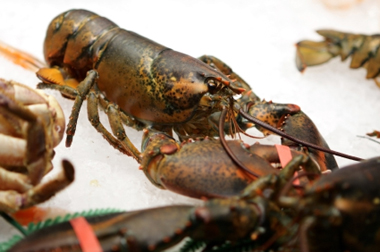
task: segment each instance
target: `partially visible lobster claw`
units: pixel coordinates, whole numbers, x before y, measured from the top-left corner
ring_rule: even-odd
[[[375,83],[380,87],[379,75],[380,71],[380,38],[379,34],[369,35],[346,33],[333,30],[318,30],[317,33],[324,37],[324,41],[316,42],[307,40],[301,41],[296,44],[296,65],[299,71],[303,72],[306,68],[308,66],[320,65],[328,61],[333,57],[340,56],[342,61],[346,60],[351,55],[352,59],[349,67],[355,69],[362,67],[367,70],[366,79],[374,79]],[[380,137],[380,132],[376,130],[373,132],[366,135]]]
[[[243,200],[233,199],[225,199],[221,200],[208,202],[203,206],[196,207],[188,205],[168,206],[129,212],[114,213],[101,216],[85,218],[89,225],[88,231],[82,228],[80,232],[88,232],[95,235],[100,244],[95,247],[99,251],[130,251],[134,252],[141,251],[160,251],[173,246],[189,235],[196,240],[223,243],[226,239],[236,241],[247,236],[247,234],[261,224],[260,212],[257,207]],[[10,249],[9,252],[46,251],[55,251],[61,249],[68,252],[81,251],[86,244],[84,240],[78,240],[74,228],[76,219],[65,222],[36,231]],[[87,251],[94,251],[94,245],[92,249]]]
[[[261,101],[263,102],[255,103],[248,108],[248,114],[282,132],[306,143],[319,146],[329,151],[329,147],[313,122],[306,114],[302,112],[299,106],[291,104],[279,104],[271,102]],[[321,171],[331,170],[337,168],[338,166],[333,155],[324,151],[319,150],[312,148],[307,148],[308,152],[311,156],[317,162],[320,167]],[[295,142],[283,137],[281,139],[281,143],[294,149],[301,151],[305,151],[305,149],[301,148],[299,142]],[[267,129],[259,125],[254,126],[265,134],[277,134],[272,131],[274,130]]]
[[[8,252],[45,251],[65,250],[70,252],[85,250],[86,240],[79,235],[84,233],[95,236],[98,243],[97,247],[98,251],[126,251],[137,252],[160,251],[173,246],[186,237],[205,245],[204,252],[212,246],[225,246],[229,243],[230,248],[239,243],[243,243],[250,248],[267,248],[276,249],[288,243],[295,235],[297,229],[287,227],[294,217],[292,212],[281,211],[276,202],[282,190],[280,190],[299,168],[307,163],[308,157],[302,155],[295,158],[278,174],[271,174],[260,178],[244,189],[241,194],[231,198],[207,200],[202,206],[181,205],[161,207],[136,211],[112,213],[101,216],[85,218],[80,217],[81,221],[89,224],[76,231],[78,219],[72,220],[38,230],[31,234],[11,248]],[[277,232],[283,234],[277,240],[269,241]],[[309,172],[309,166],[304,168]]]
[[[296,46],[297,49],[296,54],[296,64],[298,71],[302,72],[309,66],[313,66],[322,64],[328,61],[335,56],[335,55],[330,52],[328,48],[329,48],[329,43],[325,41],[317,42],[306,40],[297,43]]]
[[[296,44],[297,49],[296,58],[296,64],[299,71],[304,71],[307,66],[312,66],[321,64],[326,62],[332,58],[339,55],[342,61],[346,60],[348,57],[353,56],[349,67],[354,69],[364,67],[367,69],[366,79],[376,78],[379,74],[380,67],[378,61],[378,49],[380,45],[380,39],[379,35],[369,35],[346,33],[333,30],[318,30],[317,33],[324,37],[324,41],[316,42],[307,40],[301,41]]]
[[[294,115],[287,117],[284,121],[282,127],[281,127],[283,131],[304,141],[310,143],[320,146],[324,148],[329,149],[328,145],[322,136],[319,132],[317,128],[310,118],[304,113],[301,111]],[[338,169],[338,165],[333,155],[329,153],[311,148],[307,148],[307,153],[318,163],[320,167],[322,172],[324,171]],[[300,147],[300,145],[292,141],[282,137],[282,144],[298,150],[304,150],[305,152],[306,147]]]
[[[228,148],[233,152],[244,165],[246,170],[242,169],[227,153],[219,140],[211,139],[202,139],[185,141],[179,144],[171,137],[161,132],[157,132],[150,130],[144,130],[143,150],[140,167],[151,182],[159,188],[166,189],[188,196],[198,198],[220,198],[235,196],[239,194],[248,184],[260,177],[270,174],[278,174],[279,170],[273,167],[270,163],[279,163],[279,157],[275,146],[255,144],[250,146],[238,140],[233,140],[227,141]],[[305,156],[301,151],[291,150],[292,156],[302,155]]]

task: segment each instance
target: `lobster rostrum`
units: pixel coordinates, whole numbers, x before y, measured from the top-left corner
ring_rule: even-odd
[[[206,201],[203,206],[195,206],[183,205],[163,207],[130,212],[117,213],[86,219],[98,240],[102,251],[160,251],[173,246],[186,237],[190,237],[195,242],[203,243],[203,251],[222,251],[247,248],[259,251],[300,251],[305,252],[329,250],[338,251],[373,251],[379,248],[380,241],[376,235],[379,224],[379,186],[377,182],[379,178],[380,158],[375,158],[358,163],[322,176],[311,166],[305,164],[309,158],[301,155],[296,157],[280,172],[262,177],[251,183],[240,195],[226,199],[214,199]],[[36,231],[8,251],[53,251],[60,249],[67,251],[80,251],[83,244],[77,237],[70,221]],[[290,186],[294,173],[301,165],[315,180],[303,188]],[[147,224],[152,228],[146,229]]]
[[[51,161],[54,155],[53,148],[59,144],[63,136],[65,125],[65,120],[61,108],[55,99],[51,96],[46,95],[39,90],[34,90],[22,84],[10,81],[0,80],[0,198],[0,210],[9,213],[25,208],[44,201],[48,199],[72,182],[74,177],[74,172],[71,164],[66,161],[62,162],[63,170],[52,180],[45,183],[40,183],[41,179],[52,169],[52,165]]]

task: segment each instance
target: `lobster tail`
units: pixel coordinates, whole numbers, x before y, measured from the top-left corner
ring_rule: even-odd
[[[334,57],[339,55],[343,61],[352,56],[350,67],[354,69],[362,67],[367,69],[366,79],[376,78],[380,72],[380,56],[378,51],[380,44],[380,35],[369,35],[346,33],[330,30],[318,30],[317,33],[324,37],[325,40],[321,42],[316,42],[307,40],[301,41],[296,44],[297,49],[296,56],[296,64],[299,71],[304,71],[307,66],[312,66],[322,64]]]

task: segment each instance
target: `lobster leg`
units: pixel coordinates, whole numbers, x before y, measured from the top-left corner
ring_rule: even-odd
[[[125,154],[132,156],[140,163],[140,159],[139,157],[140,153],[135,147],[126,135],[122,123],[122,119],[119,109],[113,104],[98,96],[98,92],[93,90],[98,75],[96,71],[92,70],[89,71],[87,76],[76,88],[76,89],[66,85],[57,85],[57,83],[47,84],[41,84],[37,86],[40,88],[49,88],[59,90],[65,96],[75,98],[75,100],[72,112],[70,116],[70,120],[67,126],[67,133],[66,146],[70,147],[75,131],[80,109],[84,100],[89,99],[88,108],[87,106],[89,120],[96,130],[101,133],[112,146]],[[109,119],[112,130],[117,139],[104,128],[99,119],[98,113],[99,99],[102,99],[102,105],[107,104],[105,111]],[[48,76],[38,77],[42,78],[45,82],[45,80],[49,81]]]
[[[141,161],[140,154],[142,154],[138,150],[129,139],[126,134],[120,117],[120,112],[116,105],[112,103],[110,103],[110,104],[105,111],[108,117],[110,125],[114,135],[116,135],[121,144],[124,148],[124,149],[129,151],[134,158],[140,163]]]
[[[67,133],[66,143],[66,147],[67,147],[71,146],[72,140],[75,133],[79,112],[83,102],[85,99],[88,93],[94,84],[97,77],[98,76],[96,71],[89,71],[87,76],[79,85],[77,89],[78,93],[78,94],[75,98],[75,100],[72,111],[70,116],[70,120],[67,126],[66,135]]]
[[[116,139],[102,124],[99,119],[98,109],[99,103],[99,98],[95,91],[91,90],[87,97],[88,107],[87,105],[88,112],[88,116],[89,120],[93,126],[97,131],[101,133],[104,137],[112,146],[120,151],[125,154],[131,156],[131,151],[134,158],[140,163],[140,153],[134,146],[126,135],[123,126],[120,121],[121,117],[118,109],[114,106],[108,103],[108,105],[105,109],[106,113],[109,118],[109,121],[114,134],[119,137]]]

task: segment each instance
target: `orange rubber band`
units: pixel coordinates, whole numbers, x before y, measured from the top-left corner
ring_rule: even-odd
[[[278,153],[278,154],[280,161],[282,167],[285,167],[292,159],[292,155],[289,147],[284,145],[278,145],[276,144],[275,146]],[[295,185],[299,185],[300,183],[299,179],[295,179],[293,183]],[[298,172],[297,171],[294,175],[295,178],[298,174]]]
[[[292,155],[289,147],[284,145],[278,145],[276,144],[275,146],[278,153],[278,154],[280,161],[282,167],[285,167],[292,159]]]
[[[79,241],[79,243],[83,252],[103,252],[103,250],[91,226],[84,217],[80,217],[70,220],[70,223]]]

